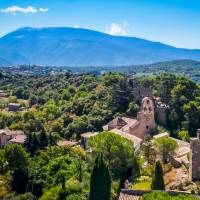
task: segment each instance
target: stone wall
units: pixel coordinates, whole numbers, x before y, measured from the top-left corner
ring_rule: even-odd
[[[167,110],[166,106],[165,108],[157,106],[156,109],[156,118],[159,124],[164,125],[162,126],[166,126],[167,122]]]
[[[131,195],[141,196],[148,193],[154,192],[154,190],[135,190],[127,189],[123,189],[122,188],[121,193],[123,193]],[[189,195],[192,193],[181,191],[177,191],[171,190],[165,191],[161,190],[157,190],[157,192],[165,192],[171,195],[176,195],[174,196],[179,195]]]
[[[193,181],[200,180],[200,129],[198,129],[197,134],[197,138],[191,138],[190,143],[191,152],[190,159],[190,168],[189,173],[190,171],[190,179]]]

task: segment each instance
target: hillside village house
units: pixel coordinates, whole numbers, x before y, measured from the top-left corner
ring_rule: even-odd
[[[0,90],[0,99],[5,98],[7,97],[7,93],[2,90]]]
[[[19,105],[21,104],[15,103],[9,103],[8,106],[8,111],[15,112],[19,111],[21,106]]]
[[[20,130],[16,131],[12,131],[8,129],[4,129],[0,130],[0,147],[3,147],[8,144],[11,143],[24,144],[26,137],[26,136],[23,131]]]

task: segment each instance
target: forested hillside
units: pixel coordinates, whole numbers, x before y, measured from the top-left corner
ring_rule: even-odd
[[[135,88],[130,85],[128,81],[130,77],[119,73],[109,73],[98,77],[91,74],[76,74],[67,73],[50,76],[39,77],[41,76],[5,75],[1,74],[0,89],[7,92],[9,98],[1,99],[0,124],[1,129],[8,128],[14,130],[23,130],[27,136],[27,139],[24,147],[17,145],[8,145],[3,149],[0,150],[0,168],[1,176],[0,193],[1,197],[9,194],[9,199],[19,200],[26,199],[54,200],[59,199],[87,200],[90,189],[90,175],[93,170],[93,166],[99,167],[98,162],[105,168],[110,170],[111,186],[111,193],[112,199],[116,199],[122,186],[120,184],[128,176],[132,182],[140,175],[141,168],[139,158],[135,153],[132,142],[118,135],[106,132],[99,135],[90,141],[93,151],[91,154],[85,151],[80,147],[59,147],[55,145],[59,139],[64,138],[73,141],[79,141],[81,134],[88,131],[102,131],[102,126],[112,119],[117,115],[127,115],[135,117],[139,107],[139,102],[133,102]],[[187,141],[190,136],[195,136],[200,120],[200,86],[196,83],[186,78],[168,74],[162,74],[155,77],[142,77],[138,78],[139,84],[145,86],[152,86],[154,95],[161,98],[169,107],[168,114],[168,118],[166,127],[157,127],[153,132],[158,133],[160,129],[167,129],[173,136]],[[24,111],[16,112],[8,112],[6,109],[8,102],[18,102],[25,108]],[[94,161],[100,151],[104,159],[100,161]],[[94,187],[94,191],[98,191]]]

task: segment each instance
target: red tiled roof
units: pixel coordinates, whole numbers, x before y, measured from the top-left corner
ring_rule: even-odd
[[[125,126],[127,123],[120,117],[116,117],[116,118],[109,122],[108,125],[117,126]]]
[[[16,135],[13,139],[9,140],[9,143],[24,144],[25,141],[27,137],[26,135]]]
[[[57,143],[58,146],[73,146],[77,144],[77,142],[75,142],[67,140],[62,139],[63,140],[59,140]]]

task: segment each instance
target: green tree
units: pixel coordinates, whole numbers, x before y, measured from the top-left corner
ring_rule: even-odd
[[[143,143],[141,147],[142,153],[148,164],[152,164],[155,163],[156,152],[155,151],[154,144],[153,144],[151,136],[146,136]]]
[[[176,141],[174,139],[170,138],[166,138],[162,137],[164,138],[159,138],[155,140],[155,144],[159,153],[161,154],[163,163],[167,163],[169,160],[170,156],[174,154],[176,149],[177,149],[178,145]]]
[[[48,138],[46,134],[45,130],[41,131],[39,134],[39,138],[40,148],[43,149],[48,146]]]
[[[29,153],[30,151],[31,156],[34,156],[36,152],[40,147],[40,140],[39,142],[38,134],[34,132],[35,133],[30,133],[30,131],[27,135],[26,141],[25,142],[25,146],[28,151]]]
[[[147,194],[146,194],[142,196],[142,200],[155,200],[153,199],[158,200],[197,200],[197,198],[190,195],[184,195],[172,196],[165,192],[152,192]]]
[[[6,164],[5,151],[6,150],[0,149],[0,173],[4,173],[2,172],[4,171]]]
[[[13,170],[21,169],[28,166],[28,156],[27,154],[21,145],[13,144],[9,144],[11,145],[6,145],[5,150],[5,157],[8,162],[10,169]]]
[[[59,170],[56,174],[56,181],[57,185],[59,183],[61,183],[63,191],[64,189],[65,191],[65,185],[67,172],[64,170],[63,169]]]
[[[19,169],[20,168],[16,169],[15,169],[13,173],[10,185],[12,189],[13,190],[17,192],[18,194],[26,192],[28,187],[29,179],[28,168],[23,168]]]
[[[121,79],[117,84],[113,86],[110,92],[110,100],[109,105],[115,113],[116,112],[124,112],[128,109],[129,103],[131,99],[131,89],[132,88],[128,87],[127,80],[125,79]]]
[[[78,138],[80,138],[80,134],[85,132],[88,131],[88,118],[84,115],[85,116],[78,117],[75,119],[73,121],[68,127],[69,132],[71,136]]]
[[[185,131],[183,130],[178,132],[178,137],[182,140],[187,141],[185,142],[189,142],[190,139],[188,131]]]
[[[198,85],[194,82],[188,79],[181,77],[182,78],[177,78],[177,83],[173,88],[171,91],[171,100],[169,104],[170,104],[169,117],[169,124],[170,128],[175,129],[181,130],[182,128],[182,123],[185,119],[185,114],[184,105],[188,104],[190,101],[194,101],[195,99],[198,95],[200,93]]]
[[[187,104],[183,106],[185,107],[183,107],[186,114],[185,115],[187,122],[188,120],[188,125],[187,130],[188,128],[189,135],[193,137],[196,136],[196,132],[197,130],[200,126],[199,123],[200,125],[200,102],[192,101],[191,101]]]
[[[110,173],[108,167],[105,162],[103,158],[102,154],[96,158],[95,162],[91,176],[90,183],[90,187],[89,200],[110,200],[111,198],[111,178]]]
[[[136,117],[137,116],[137,112],[140,110],[140,106],[138,104],[131,102],[129,105],[129,107],[127,111],[127,114],[130,116]]]
[[[40,146],[40,142],[38,137],[38,133],[34,132],[33,135],[32,149],[33,151],[32,150],[33,156],[37,150],[38,150]]]
[[[151,186],[152,190],[165,190],[165,186],[164,182],[163,173],[162,165],[160,161],[157,161],[155,166],[154,175],[152,179],[152,182]]]
[[[176,76],[172,74],[171,74],[163,73],[165,74],[161,74],[161,75],[156,77],[155,80],[155,84],[156,82],[155,86],[157,93],[156,91],[156,95],[160,97],[162,100],[163,101],[167,103],[167,104],[170,102],[171,98],[171,91],[174,87],[176,85],[177,79],[176,81]]]
[[[105,132],[100,134],[96,136],[89,139],[89,146],[92,148],[93,154],[97,155],[101,153],[102,153],[105,159],[108,163],[109,168],[114,174],[116,176],[120,177],[124,170],[135,167],[133,165],[135,157],[134,146],[133,142],[132,141],[122,137],[121,136],[111,132]]]
[[[54,133],[50,133],[49,136],[49,144],[52,145],[56,145],[56,144],[60,138],[60,135],[58,133],[52,132]]]

